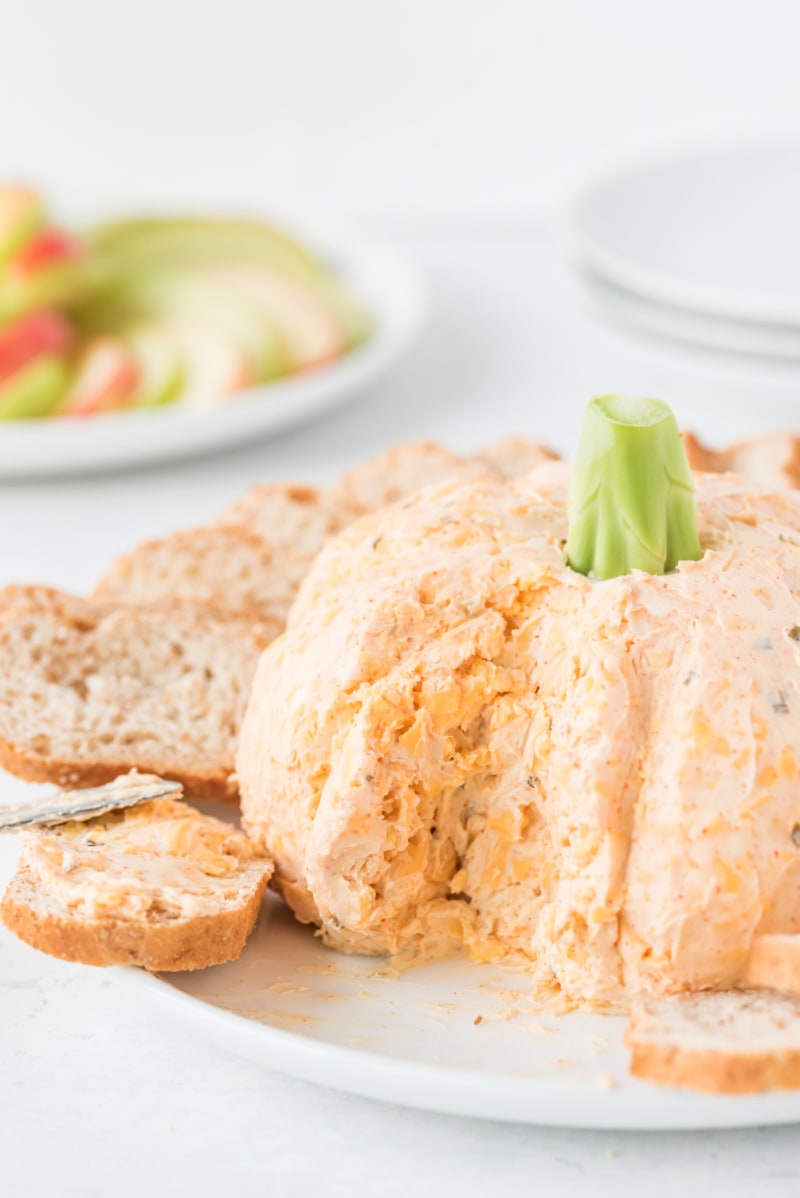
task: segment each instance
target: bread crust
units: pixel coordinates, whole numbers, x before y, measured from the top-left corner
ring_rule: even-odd
[[[629,1028],[625,1039],[632,1052],[630,1071],[633,1076],[667,1086],[689,1088],[709,1093],[742,1094],[763,1092],[768,1090],[800,1088],[800,1050],[790,1050],[778,1054],[770,1052],[737,1055],[720,1051],[695,1050],[677,1045],[637,1043]]]
[[[82,789],[106,784],[132,768],[131,761],[112,763],[85,762],[42,757],[0,738],[0,768],[25,781],[53,783],[62,788]],[[216,773],[186,773],[169,768],[168,763],[142,760],[138,756],[134,766],[142,773],[150,773],[182,784],[186,793],[194,799],[206,801],[220,801],[237,804],[239,792],[235,775],[227,770]]]
[[[749,986],[800,995],[800,934],[763,934],[754,940],[745,974],[744,983]]]
[[[632,1053],[631,1075],[666,1086],[683,1087],[709,1093],[734,1094],[760,1093],[768,1090],[800,1088],[800,1003],[791,995],[736,988],[719,991],[688,991],[662,999],[646,998],[634,1002],[624,1040]]]
[[[182,920],[149,922],[141,919],[88,919],[84,916],[37,911],[36,906],[36,878],[27,866],[21,866],[10,883],[0,906],[0,918],[8,929],[32,947],[62,960],[96,966],[133,965],[160,972],[202,969],[234,959],[240,955],[258,917],[271,868],[266,861],[245,866],[248,876],[243,883],[242,902],[236,907]]]
[[[506,479],[512,480],[528,473],[533,469],[545,462],[559,460],[560,455],[547,446],[523,436],[509,436],[499,442],[492,444],[475,455],[475,460],[484,464],[490,469]]]

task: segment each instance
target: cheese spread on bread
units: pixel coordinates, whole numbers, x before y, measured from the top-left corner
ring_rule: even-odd
[[[96,919],[104,915],[135,919],[156,913],[163,918],[184,918],[216,912],[228,882],[231,898],[236,896],[242,864],[261,856],[253,844],[229,824],[201,814],[184,803],[170,799],[157,799],[86,821],[72,821],[61,825],[22,833],[23,863],[33,872],[42,893],[73,913]]]

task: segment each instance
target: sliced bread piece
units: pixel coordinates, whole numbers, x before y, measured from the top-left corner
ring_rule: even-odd
[[[684,432],[682,436],[690,466],[693,470],[707,472],[729,472],[742,475],[766,487],[795,489],[800,487],[800,437],[786,432],[763,434],[732,445],[723,450],[716,451],[705,445],[692,433]]]
[[[217,524],[243,527],[264,540],[270,548],[272,557],[271,567],[276,579],[282,582],[287,593],[293,598],[313,559],[323,546],[327,538],[340,531],[359,514],[332,491],[288,484],[255,486],[221,514]]]
[[[343,508],[334,492],[319,488],[288,484],[264,484],[253,488],[227,508],[217,520],[218,524],[243,526],[266,541],[276,557],[290,556],[311,558],[316,554],[326,538],[339,531],[355,517],[356,513],[351,508]]]
[[[101,605],[97,605],[86,599],[43,584],[24,585],[20,584],[10,584],[0,589],[0,612],[12,607],[23,605],[31,605],[41,608],[57,609],[68,614],[78,622],[93,622],[101,611]]]
[[[419,442],[396,446],[370,459],[343,475],[338,491],[340,501],[360,514],[376,510],[398,501],[431,484],[458,479],[466,480],[475,479],[498,473],[496,469],[476,459],[464,458],[432,442]]]
[[[506,479],[515,479],[548,461],[558,459],[559,455],[541,444],[521,436],[512,436],[488,447],[475,455],[475,460],[496,471]]]
[[[800,934],[767,933],[758,936],[754,939],[744,978],[745,985],[800,995]]]
[[[731,446],[722,455],[724,462],[723,469],[746,477],[765,486],[773,488],[796,488],[800,486],[800,438],[787,432],[778,432],[755,437]]]
[[[212,611],[187,608],[102,610],[76,619],[70,610],[27,603],[0,612],[0,765],[22,778],[65,785],[98,785],[134,767],[182,782],[192,793],[208,797],[235,797],[231,779],[235,746],[255,666],[267,639],[259,631],[215,617]]]
[[[182,612],[195,617],[224,623],[243,633],[252,633],[268,643],[281,633],[284,626],[283,620],[260,613],[234,611],[205,600],[182,599],[168,596],[150,601],[132,605],[110,600],[106,602],[74,595],[49,586],[37,584],[29,585],[12,584],[0,589],[0,612],[12,607],[26,605],[57,610],[68,615],[77,622],[92,626],[100,616],[109,615],[123,607],[144,608],[152,612],[161,612],[166,619],[173,613]]]
[[[193,530],[179,531],[165,538],[144,543],[116,561],[95,587],[92,598],[97,603],[129,606],[168,602],[184,602],[213,605],[219,613],[235,618],[283,621],[294,593],[279,565],[274,562],[271,550],[262,538],[241,525],[206,525]]]
[[[7,927],[29,945],[60,959],[94,965],[136,965],[159,971],[200,969],[238,957],[255,923],[272,867],[242,832],[175,799],[160,798],[87,820],[24,832],[22,857],[0,905],[0,917]]]
[[[693,471],[702,472],[723,472],[726,468],[724,460],[724,455],[712,449],[699,440],[692,432],[683,431],[682,438],[684,447],[690,467]]]
[[[727,991],[683,994],[669,997],[638,1000],[632,1007],[625,1040],[632,1053],[631,1071],[634,1076],[668,1086],[685,1087],[713,1093],[752,1093],[775,1089],[800,1088],[800,997],[749,991]]]

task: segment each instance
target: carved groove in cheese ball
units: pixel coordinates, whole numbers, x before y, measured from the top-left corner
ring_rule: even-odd
[[[402,504],[364,518],[327,544],[305,581],[285,634],[266,649],[256,676],[237,758],[245,827],[275,860],[277,884],[300,919],[320,926],[326,944],[348,952],[440,955],[464,943],[479,962],[513,955],[540,981],[579,1002],[624,1003],[629,994],[729,985],[741,977],[754,933],[800,931],[800,851],[791,836],[800,816],[800,500],[790,493],[772,493],[733,476],[696,475],[696,506],[702,556],[665,574],[633,573],[597,582],[565,564],[569,470],[550,462],[515,482],[481,480],[430,487]]]

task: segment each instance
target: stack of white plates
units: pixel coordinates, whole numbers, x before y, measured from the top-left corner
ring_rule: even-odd
[[[684,155],[638,166],[586,188],[571,206],[568,222],[568,248],[586,297],[607,316],[643,331],[710,349],[800,363],[800,144],[759,144]]]

